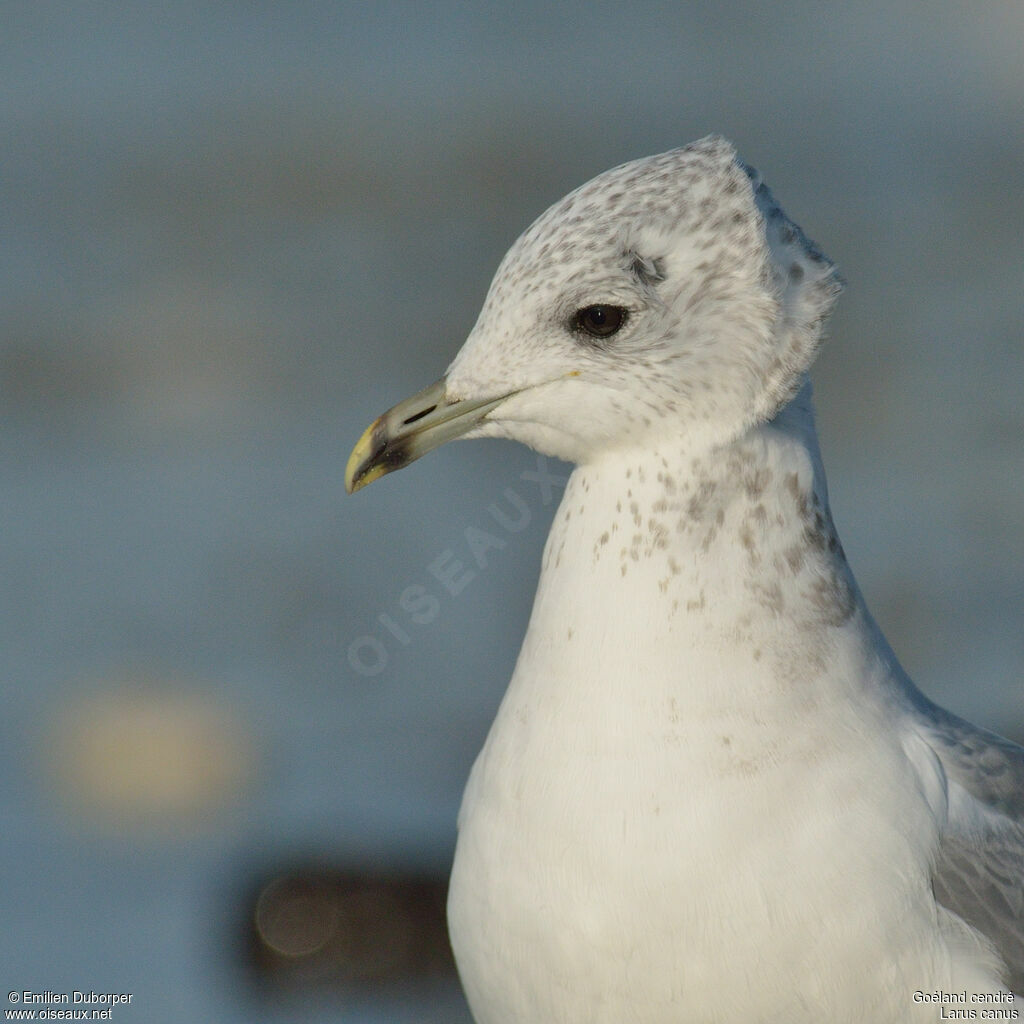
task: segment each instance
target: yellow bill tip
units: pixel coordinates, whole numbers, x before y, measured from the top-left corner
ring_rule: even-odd
[[[380,439],[381,417],[369,425],[360,437],[353,448],[346,465],[344,480],[347,493],[352,494],[386,474],[390,467],[384,462],[378,460],[382,446]]]

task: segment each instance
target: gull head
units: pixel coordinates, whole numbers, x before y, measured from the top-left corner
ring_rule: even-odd
[[[842,286],[834,266],[781,210],[756,172],[742,163],[727,140],[712,135],[683,148],[624,164],[596,177],[548,209],[515,242],[499,266],[474,328],[442,379],[380,416],[359,439],[345,471],[350,493],[455,437],[501,437],[519,440],[548,455],[583,464],[612,449],[653,446],[670,434],[696,452],[732,441],[753,425],[769,420],[794,396],[817,351],[823,324]]]

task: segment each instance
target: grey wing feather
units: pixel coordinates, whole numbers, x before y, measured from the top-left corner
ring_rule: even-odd
[[[937,901],[991,940],[1007,967],[1009,988],[1019,995],[1024,994],[1024,748],[964,721],[923,699],[916,709],[916,728],[935,753],[945,772],[950,809],[934,870],[933,885]]]

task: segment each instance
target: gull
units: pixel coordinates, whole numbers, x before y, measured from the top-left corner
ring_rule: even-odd
[[[471,1011],[479,1024],[914,1022],[959,1019],[1016,1019],[1012,993],[1024,993],[1024,749],[936,707],[911,683],[864,604],[833,525],[815,430],[808,373],[842,282],[833,264],[781,210],[768,188],[725,139],[712,135],[688,146],[612,168],[557,202],[516,241],[499,266],[477,322],[442,379],[379,417],[356,443],[345,472],[350,493],[457,437],[508,437],[575,464],[545,546],[533,609],[516,668],[463,795],[448,903],[449,934]]]

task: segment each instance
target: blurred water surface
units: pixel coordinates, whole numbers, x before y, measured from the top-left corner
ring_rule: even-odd
[[[497,441],[455,447],[346,501],[340,476],[349,447],[372,416],[438,376],[470,328],[494,268],[516,233],[564,192],[611,165],[721,130],[763,173],[783,205],[840,265],[849,283],[815,375],[824,454],[843,542],[876,614],[914,678],[936,699],[988,726],[1023,736],[1024,458],[1024,276],[1023,8],[1017,3],[694,3],[464,5],[441,3],[8,5],[0,48],[3,228],[0,242],[0,602],[1,967],[10,989],[132,991],[117,1020],[466,1020],[454,983],[349,995],[315,984],[281,993],[253,983],[243,944],[247,893],[282,866],[297,862],[446,874],[460,789],[512,667],[558,488],[542,486],[533,454]],[[410,586],[434,600],[430,621],[415,621],[402,601]],[[490,508],[528,510],[513,532]],[[464,588],[452,594],[440,577],[458,561]],[[474,529],[499,540],[481,558]]]

